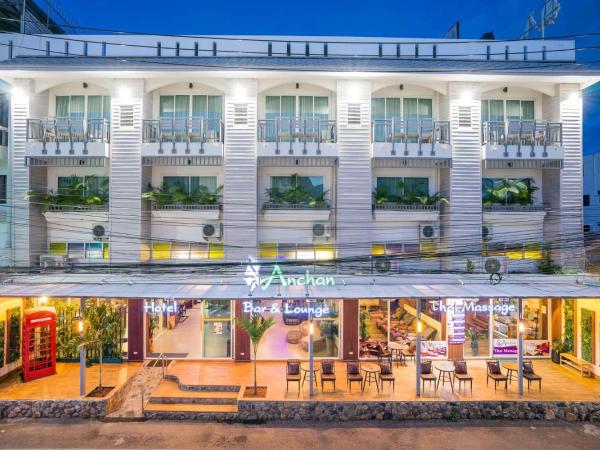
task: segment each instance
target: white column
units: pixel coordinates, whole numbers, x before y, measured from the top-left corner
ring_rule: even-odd
[[[354,257],[369,257],[371,249],[369,243],[372,239],[371,180],[371,89],[370,82],[359,80],[340,80],[337,84],[337,123],[338,163],[337,182],[336,237],[339,258]]]
[[[257,126],[257,80],[234,79],[228,81],[225,94],[225,127],[224,168],[223,213],[225,256],[227,261],[236,262],[245,262],[249,256],[256,256],[257,250]]]
[[[448,87],[448,105],[451,125],[452,163],[448,180],[449,194],[449,204],[445,211],[449,212],[442,217],[442,234],[445,247],[451,254],[444,262],[445,269],[465,270],[468,257],[477,265],[481,257],[481,236],[482,214],[481,187],[481,147],[480,132],[481,128],[480,113],[480,87],[477,83],[451,82]]]
[[[33,81],[28,79],[18,79],[13,82],[11,97],[10,111],[9,144],[10,165],[12,172],[11,196],[12,212],[12,257],[14,266],[29,266],[36,263],[30,258],[30,230],[29,201],[25,197],[30,188],[29,168],[25,165],[27,120],[30,114],[30,98],[33,94]]]
[[[116,264],[139,263],[142,255],[142,205],[141,201],[142,179],[141,154],[142,134],[142,119],[144,88],[144,81],[140,79],[116,79],[112,81],[111,98],[111,117],[110,170],[109,229],[109,246],[110,262]]]

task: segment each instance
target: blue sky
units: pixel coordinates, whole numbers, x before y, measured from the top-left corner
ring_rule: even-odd
[[[483,32],[493,30],[498,39],[515,38],[522,33],[529,12],[541,7],[543,0],[446,0],[442,1],[356,0],[249,1],[225,0],[211,2],[195,0],[110,0],[100,1],[60,0],[61,5],[79,25],[84,26],[146,32],[181,34],[270,34],[423,37],[441,38],[455,20],[460,20],[462,37],[479,38]],[[600,0],[562,0],[558,22],[548,30],[547,37],[588,32],[600,32]],[[584,153],[600,151],[600,85],[587,90],[584,96]],[[600,68],[600,49],[577,52],[580,61],[597,61]],[[600,38],[578,39],[577,46],[600,46]]]

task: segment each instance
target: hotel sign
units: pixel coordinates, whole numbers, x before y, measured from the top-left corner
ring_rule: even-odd
[[[154,299],[150,301],[145,300],[144,305],[144,311],[147,313],[156,313],[156,314],[165,312],[170,313],[174,313],[177,311],[176,302],[173,300],[163,300],[161,304],[156,304]]]
[[[335,282],[334,278],[330,276],[313,276],[307,268],[304,274],[298,275],[286,275],[278,264],[275,264],[270,275],[266,277],[260,276],[261,266],[253,263],[255,262],[251,259],[244,274],[244,280],[252,293],[257,287],[265,291],[272,283],[278,283],[283,286],[334,286]]]

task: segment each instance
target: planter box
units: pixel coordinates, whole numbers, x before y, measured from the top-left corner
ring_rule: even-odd
[[[312,208],[308,207],[304,208],[287,208],[283,206],[279,208],[268,208],[263,210],[263,217],[265,221],[287,221],[310,222],[323,222],[329,220],[331,212],[329,208]]]

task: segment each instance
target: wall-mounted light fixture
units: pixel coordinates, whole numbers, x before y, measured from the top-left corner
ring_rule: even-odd
[[[295,85],[296,89],[299,89],[300,87],[300,85],[297,81]]]
[[[509,92],[508,91],[508,86],[507,88],[506,86],[502,88],[502,91],[505,93]]]
[[[399,87],[400,90],[403,90],[404,89],[404,85],[402,84],[400,84]]]
[[[86,89],[90,86],[88,84],[87,82],[83,82],[83,88]]]
[[[188,89],[193,89],[194,86],[193,83],[190,82],[188,86],[190,88]]]

